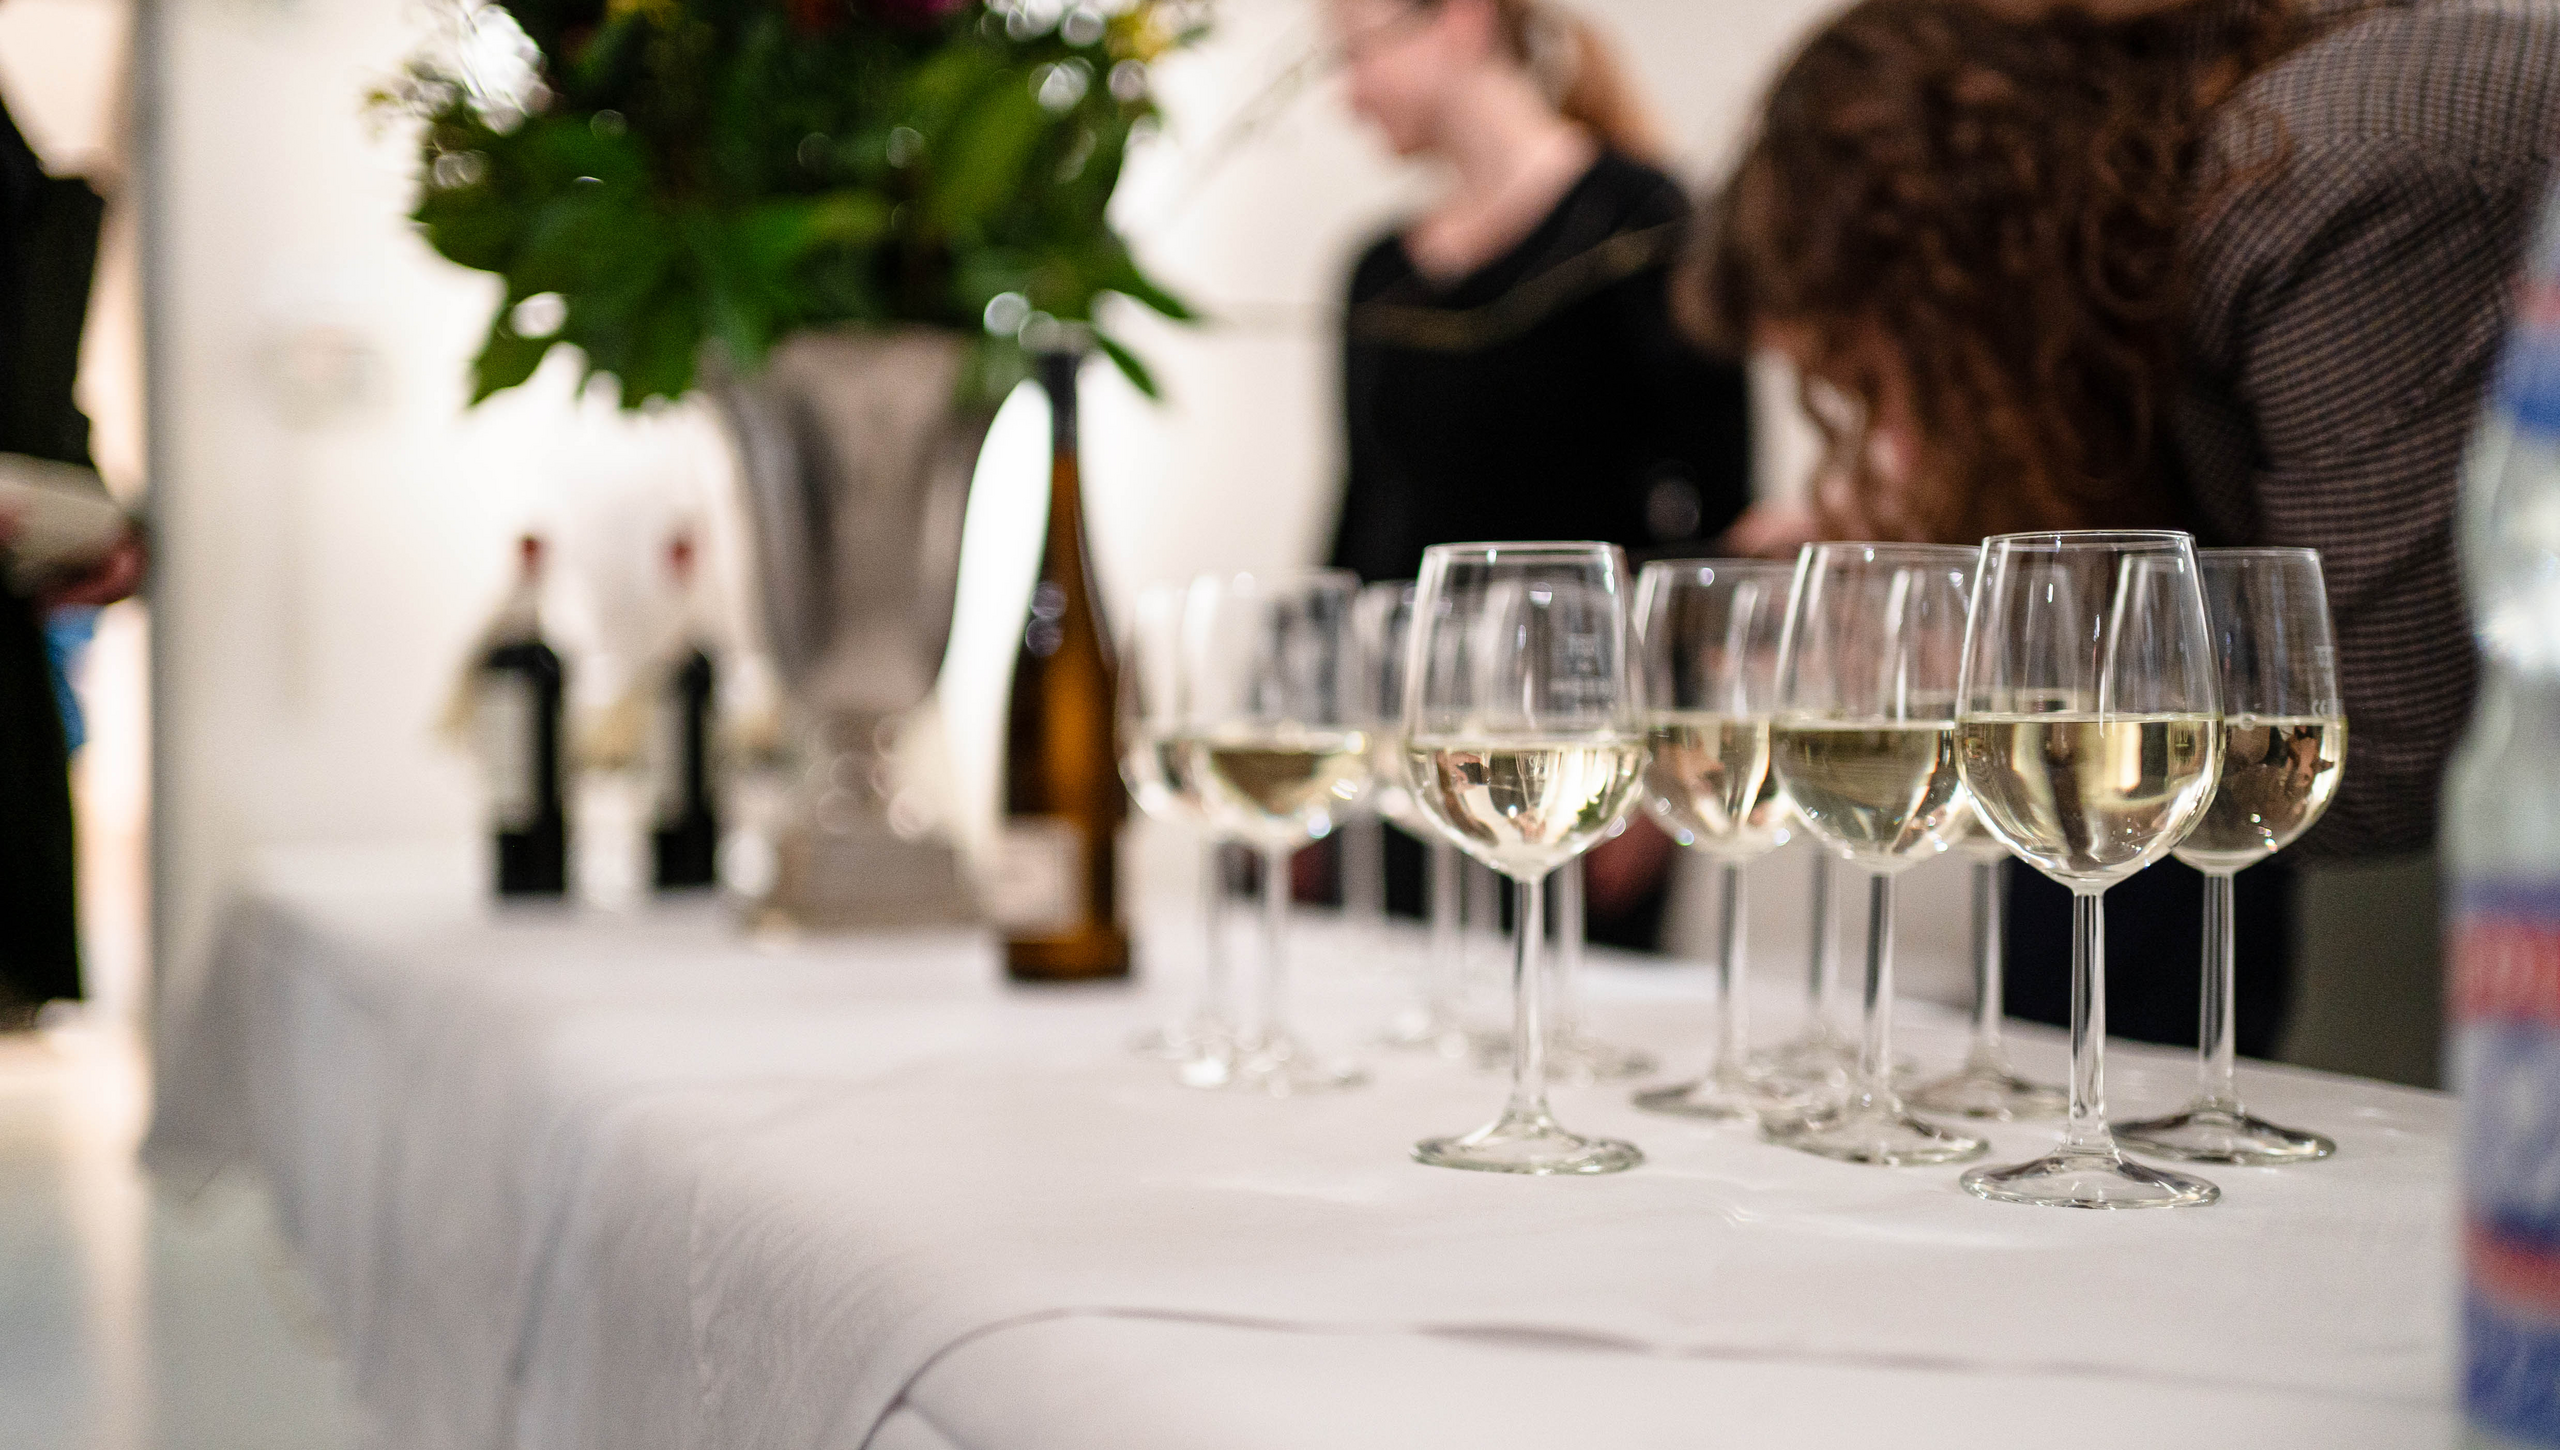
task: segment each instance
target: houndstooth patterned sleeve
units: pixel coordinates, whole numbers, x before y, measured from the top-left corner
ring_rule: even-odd
[[[2516,88],[2394,87],[2391,66],[2425,68],[2426,57],[2380,42],[2283,75],[2261,93],[2255,146],[2277,146],[2280,162],[2241,184],[2196,239],[2189,333],[2194,373],[2176,427],[2199,531],[2206,542],[2306,546],[2320,550],[2338,637],[2341,684],[2349,720],[2348,767],[2332,809],[2299,849],[2330,856],[2418,852],[2434,844],[2443,764],[2467,721],[2476,679],[2475,653],[2457,573],[2453,517],[2463,453],[2511,311],[2511,281],[2549,176],[2560,112],[2512,103],[2557,93],[2548,80],[2520,77]],[[2446,123],[2495,131],[2485,147],[2438,144]],[[2432,109],[2425,115],[2394,115],[2395,96]],[[2549,29],[2538,44],[2542,62],[2560,63]]]

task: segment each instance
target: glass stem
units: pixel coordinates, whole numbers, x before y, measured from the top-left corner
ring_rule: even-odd
[[[1513,1089],[1505,1120],[1544,1126],[1551,1122],[1546,1095],[1546,1038],[1543,973],[1540,955],[1544,942],[1544,894],[1535,878],[1520,881],[1513,895],[1515,932],[1513,1050]]]
[[[1740,1077],[1747,1068],[1748,1015],[1743,997],[1744,897],[1744,875],[1739,864],[1722,865],[1718,971],[1718,1039],[1712,1076]]]
[[[2103,898],[2100,892],[2075,890],[2073,906],[2073,962],[2070,1040],[2071,1072],[2068,1118],[2062,1144],[2065,1153],[2115,1153],[2115,1145],[2105,1120],[2103,1061],[2105,1029],[2105,952]]]
[[[1465,863],[1465,949],[1471,959],[1489,940],[1498,947],[1502,906],[1501,879],[1489,867],[1469,856]]]
[[[1343,827],[1340,861],[1343,915],[1358,937],[1357,950],[1371,950],[1385,935],[1386,911],[1383,875],[1385,846],[1383,822],[1374,816],[1352,820]]]
[[[2005,1067],[2003,1044],[2005,865],[2000,862],[1976,862],[1972,868],[1972,938],[1976,1005],[1971,1056],[1979,1066]]]
[[[1456,847],[1444,841],[1435,841],[1430,848],[1428,868],[1430,880],[1430,954],[1428,999],[1434,1027],[1444,1030],[1456,1024],[1462,989],[1462,940],[1463,921],[1461,859]]]
[[[1828,960],[1830,954],[1832,917],[1830,908],[1831,862],[1829,855],[1817,847],[1810,876],[1811,905],[1807,1003],[1817,1036],[1829,1024],[1831,1002]]]
[[[1285,844],[1266,847],[1264,855],[1263,929],[1265,953],[1262,981],[1260,1040],[1266,1049],[1284,1046],[1291,1039],[1285,1020],[1286,980],[1286,935],[1291,889],[1291,862],[1294,852]]]
[[[1871,875],[1862,1041],[1859,1054],[1857,1096],[1873,1106],[1882,1107],[1891,1101],[1892,1045],[1891,1036],[1894,936],[1894,877],[1886,872]]]
[[[1224,1032],[1232,1026],[1232,980],[1223,927],[1226,902],[1225,851],[1223,843],[1211,838],[1204,842],[1202,856],[1202,912],[1206,950],[1204,960],[1202,996],[1198,1016],[1202,1025]]]
[[[2235,903],[2233,873],[2210,872],[2206,874],[2204,910],[2198,1106],[2238,1115],[2242,1111],[2235,1084],[2236,1037],[2235,1024]]]
[[[1580,1029],[1579,975],[1582,965],[1585,925],[1583,858],[1577,857],[1550,875],[1549,882],[1555,898],[1553,908],[1556,952],[1554,997],[1550,1009],[1551,1035],[1555,1041],[1571,1041]]]

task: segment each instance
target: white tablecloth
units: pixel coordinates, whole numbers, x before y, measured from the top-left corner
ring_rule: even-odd
[[[231,917],[205,994],[166,1022],[153,1162],[178,1173],[249,1159],[265,1173],[389,1445],[697,1450],[1272,1446],[1971,1445],[2016,1436],[2076,1445],[2397,1446],[2451,1441],[2451,1103],[2441,1096],[2295,1071],[2243,1069],[2253,1106],[2337,1137],[2335,1160],[2287,1169],[2211,1169],[2226,1197],[2206,1210],[2105,1215],[1982,1204],[1960,1191],[1955,1168],[1884,1170],[1818,1161],[1724,1130],[1635,1113],[1618,1086],[1559,1093],[1569,1124],[1637,1140],[1651,1161],[1615,1178],[1540,1181],[1414,1166],[1409,1142],[1489,1117],[1502,1085],[1468,1069],[1378,1055],[1368,1091],[1294,1102],[1179,1090],[1122,1045],[1177,992],[1004,990],[987,942],[955,934],[757,947],[709,907],[617,915],[489,910],[452,891],[371,884],[379,868],[274,869]],[[1701,970],[1600,968],[1591,987],[1602,1027],[1690,1063],[1707,1017]],[[1377,1020],[1393,989],[1334,933],[1308,928],[1307,1019],[1336,1041]],[[2117,1046],[2109,1082],[2120,1111],[2168,1106],[2189,1081],[2179,1054]],[[1909,1053],[1937,1064],[1962,1045],[1947,1014],[1906,1007]],[[2001,1160],[2042,1150],[2050,1124],[1994,1129]],[[2024,1030],[2018,1052],[2037,1071],[2060,1072],[2054,1036]]]

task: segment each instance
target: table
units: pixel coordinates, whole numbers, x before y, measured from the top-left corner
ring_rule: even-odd
[[[2325,1447],[2448,1443],[2455,1264],[2447,1097],[2306,1072],[2247,1066],[2242,1089],[2269,1116],[2331,1132],[2340,1155],[2315,1166],[2211,1170],[2226,1198],[2207,1209],[2112,1215],[1985,1204],[1960,1191],[1955,1168],[1888,1170],[1831,1163],[1628,1108],[1622,1087],[1560,1092],[1567,1122],[1640,1142],[1649,1164],[1610,1179],[1546,1180],[1428,1170],[1405,1160],[1410,1141],[1488,1118],[1501,1083],[1470,1069],[1380,1055],[1367,1091],[1295,1102],[1180,1090],[1123,1047],[1179,990],[1005,990],[988,941],[961,933],[760,946],[709,905],[613,915],[489,908],[358,855],[269,865],[230,915],[204,992],[165,1018],[151,1163],[177,1177],[247,1162],[264,1174],[385,1442],[397,1446],[945,1450],[1053,1447],[1959,1446],[2016,1437],[2094,1447],[2185,1443]],[[1702,968],[1595,967],[1592,1012],[1603,1029],[1691,1063],[1706,1030]],[[1308,925],[1307,1020],[1332,1041],[1383,1017],[1394,987],[1340,931]],[[2188,1083],[2181,1054],[2118,1045],[2109,1085],[2129,1113],[2174,1102]],[[1961,1049],[1953,1015],[1906,1004],[1904,1047],[1932,1065]],[[2057,1035],[2020,1028],[2018,1055],[2035,1072],[2059,1074]],[[2050,1124],[1994,1128],[1999,1161],[2042,1150]]]

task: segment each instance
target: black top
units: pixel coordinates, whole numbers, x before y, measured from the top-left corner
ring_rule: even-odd
[[[73,877],[73,828],[65,745],[37,608],[0,583],[0,1030],[20,1022],[31,1004],[80,992]],[[71,399],[82,322],[88,301],[101,207],[96,194],[76,179],[50,178],[0,104],[0,451],[86,465],[89,427]]]
[[[1344,329],[1348,483],[1331,557],[1368,580],[1413,577],[1427,544],[1462,540],[1587,539],[1615,542],[1642,556],[1685,553],[1724,529],[1749,501],[1748,404],[1742,369],[1696,350],[1670,317],[1666,280],[1689,210],[1683,192],[1660,170],[1604,153],[1523,241],[1479,270],[1444,286],[1421,275],[1394,234],[1370,246],[1354,268]]]

